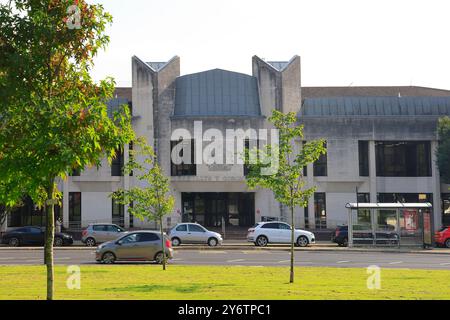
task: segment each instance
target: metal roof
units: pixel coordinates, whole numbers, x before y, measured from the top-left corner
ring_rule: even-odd
[[[183,76],[176,78],[176,92],[174,116],[261,116],[259,101],[259,97],[257,81],[255,77],[239,73],[217,69],[207,71]]]
[[[433,204],[429,203],[347,203],[345,208],[356,209],[362,209],[381,208],[431,208]]]
[[[446,97],[377,97],[372,96],[368,97],[340,97],[318,98],[308,98],[303,100],[300,116],[359,116],[427,116],[425,115],[435,116],[450,115],[450,96]]]

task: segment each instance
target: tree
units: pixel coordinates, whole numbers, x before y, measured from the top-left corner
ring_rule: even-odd
[[[442,180],[446,183],[450,183],[450,117],[447,116],[440,119],[439,118],[438,127],[439,145],[437,149],[437,161]]]
[[[170,192],[170,187],[169,178],[165,176],[160,166],[157,161],[157,158],[152,148],[146,144],[142,137],[134,144],[137,147],[130,151],[130,160],[125,164],[124,169],[125,174],[132,172],[134,177],[145,186],[137,186],[133,187],[129,190],[120,189],[111,195],[119,204],[130,205],[128,210],[130,214],[142,220],[147,219],[156,221],[159,224],[161,243],[163,249],[162,262],[164,271],[166,267],[165,245],[163,229],[163,217],[172,212],[174,205],[174,199]]]
[[[295,233],[294,212],[295,207],[299,206],[306,207],[308,203],[308,199],[314,194],[315,187],[307,188],[303,173],[303,168],[309,164],[315,162],[321,155],[327,153],[324,146],[325,140],[316,140],[305,143],[300,151],[294,155],[294,147],[296,140],[303,137],[303,126],[296,125],[296,114],[292,112],[285,114],[273,109],[272,116],[268,119],[278,131],[279,140],[278,144],[271,145],[267,144],[261,149],[246,150],[245,161],[249,171],[246,177],[247,185],[252,189],[259,187],[271,189],[277,201],[286,206],[290,209],[291,217],[291,248],[290,271],[290,283],[294,283],[294,245],[295,241],[294,237]],[[274,171],[270,167],[274,163],[278,164]],[[267,161],[267,159],[276,159],[276,161]]]
[[[16,204],[24,194],[28,194],[35,202],[46,207],[46,227],[45,256],[47,275],[47,300],[53,299],[53,263],[54,207],[61,197],[56,185],[57,178],[65,178],[72,169],[95,165],[99,166],[105,155],[111,163],[118,147],[127,143],[134,137],[127,107],[119,108],[112,118],[108,116],[106,102],[113,97],[114,82],[111,78],[95,83],[89,73],[93,65],[93,59],[99,50],[105,48],[109,41],[104,29],[113,20],[101,5],[91,5],[82,0],[75,1],[63,0],[16,0],[0,5],[0,101],[0,184],[8,189],[6,202],[10,205]]]

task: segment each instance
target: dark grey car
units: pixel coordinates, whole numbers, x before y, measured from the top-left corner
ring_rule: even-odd
[[[121,237],[116,240],[107,242],[97,247],[96,254],[96,261],[109,264],[118,261],[154,261],[158,263],[163,263],[163,252],[160,233],[156,231],[136,231],[134,232],[130,232]],[[169,238],[164,233],[164,247],[167,259],[172,259],[173,255],[173,250]]]

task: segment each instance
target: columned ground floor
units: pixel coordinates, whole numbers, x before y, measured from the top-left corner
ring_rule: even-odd
[[[221,228],[223,223],[229,228],[248,228],[256,222],[274,219],[290,222],[290,212],[275,200],[271,191],[267,190],[248,190],[243,183],[187,183],[183,185],[177,184],[173,185],[173,194],[176,200],[173,213],[164,218],[164,227],[171,228],[177,223],[194,221],[211,228]],[[348,190],[333,189],[319,186],[316,193],[311,198],[307,208],[296,208],[294,222],[297,227],[309,229],[331,229],[340,224],[345,224],[347,220],[347,212],[345,205],[349,202],[388,202],[429,202],[433,204],[435,229],[445,225],[450,225],[450,191],[437,194],[431,193],[393,192],[377,192],[374,200],[372,193],[366,192],[352,193]],[[62,189],[64,197],[60,206],[55,208],[55,219],[60,219],[65,229],[78,230],[92,223],[112,222],[127,228],[157,228],[156,224],[151,221],[142,221],[130,215],[127,207],[118,204],[109,196],[113,190],[102,190],[87,187]],[[28,225],[45,226],[45,215],[43,210],[35,206],[30,199],[25,198],[23,206],[13,211],[8,217],[1,230]]]

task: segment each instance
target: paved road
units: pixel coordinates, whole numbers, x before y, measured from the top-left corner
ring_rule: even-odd
[[[450,270],[450,260],[448,255],[429,254],[396,253],[374,252],[333,252],[301,251],[295,253],[296,265],[301,266],[353,267],[366,267],[370,265],[377,265],[383,268],[439,269]],[[171,264],[180,265],[213,265],[242,266],[288,266],[290,257],[289,252],[273,250],[269,251],[263,250],[183,250],[176,251]],[[1,250],[0,255],[0,265],[37,265],[43,263],[43,250]],[[94,250],[55,250],[55,264],[70,265],[95,264],[94,255]]]

